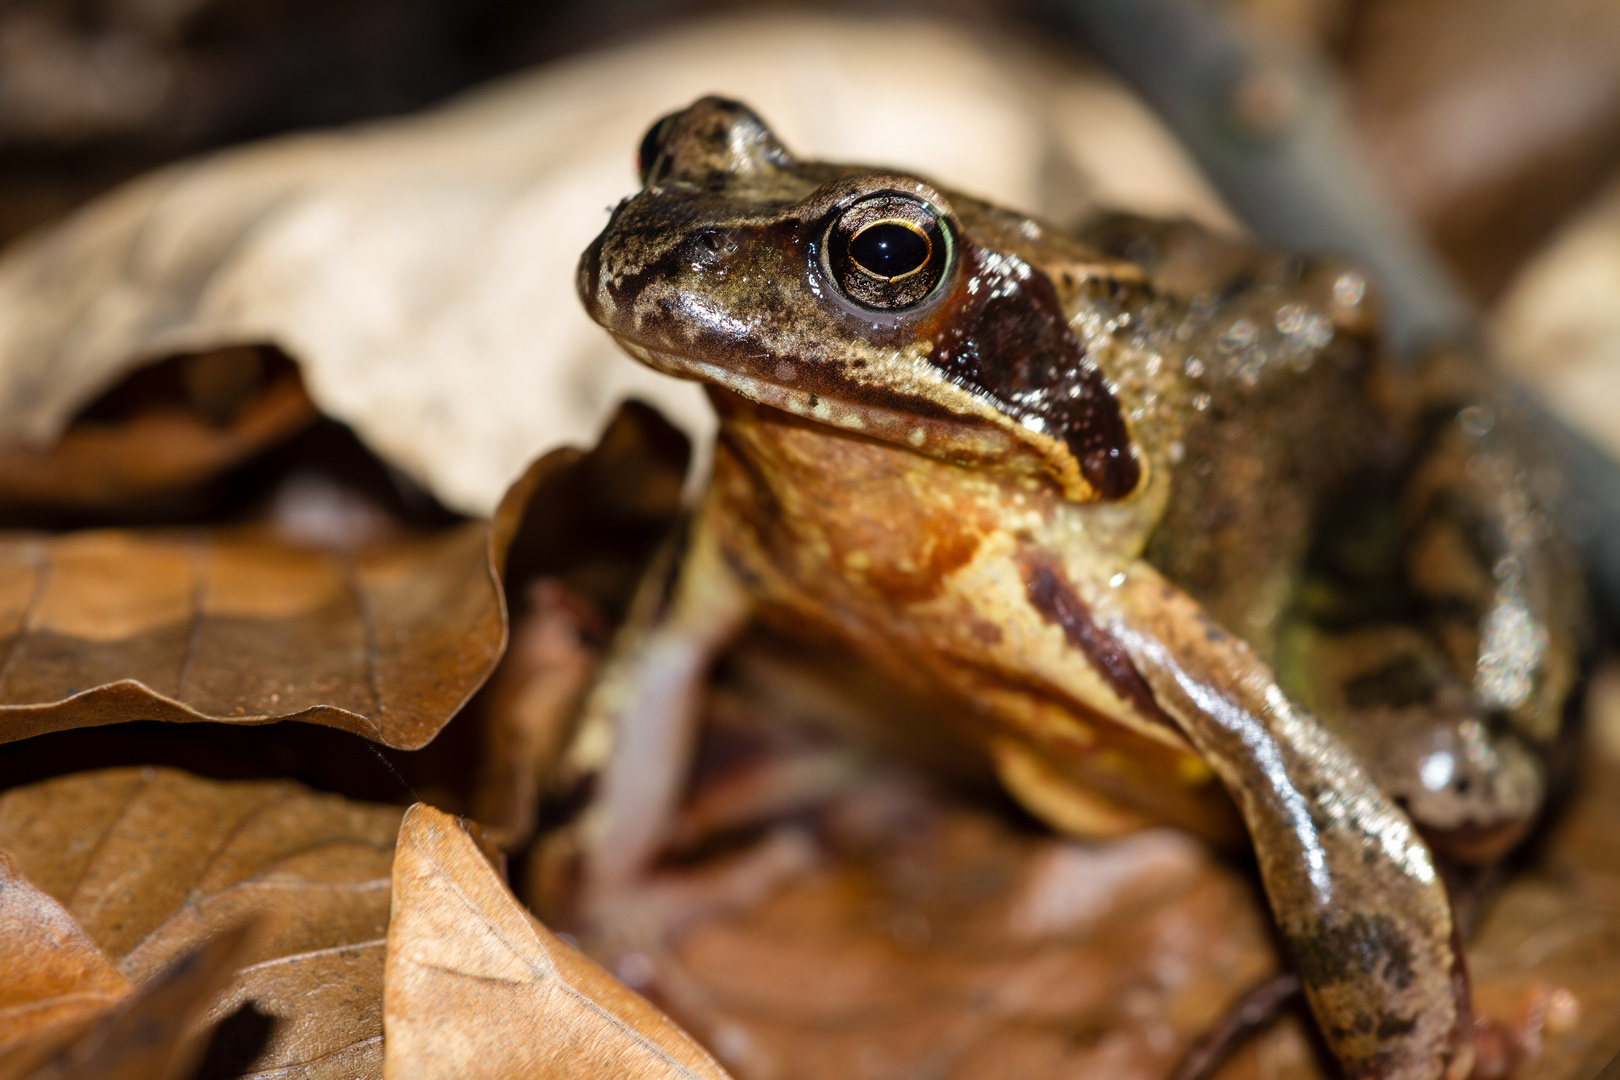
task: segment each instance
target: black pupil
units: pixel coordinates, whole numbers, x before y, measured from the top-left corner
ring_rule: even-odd
[[[850,241],[848,252],[856,263],[875,276],[891,279],[911,273],[925,264],[930,254],[931,245],[928,239],[913,228],[894,222],[879,222],[863,230]]]

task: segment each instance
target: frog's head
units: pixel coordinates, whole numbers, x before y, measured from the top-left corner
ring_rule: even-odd
[[[1142,473],[1120,405],[1068,322],[1058,288],[1071,292],[1100,264],[1096,256],[1030,222],[901,172],[796,161],[748,107],[711,96],[654,124],[640,147],[641,192],[621,203],[580,262],[577,285],[586,308],[633,356],[669,374],[711,382],[769,406],[947,460],[1001,465],[1050,476],[1075,501],[1122,498],[1138,488]]]

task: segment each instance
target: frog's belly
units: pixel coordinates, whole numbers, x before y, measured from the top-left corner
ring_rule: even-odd
[[[1235,811],[1210,771],[1151,701],[1113,683],[1079,642],[1085,638],[1032,600],[1032,576],[1040,571],[1021,539],[972,498],[916,498],[916,477],[897,477],[869,463],[861,484],[830,501],[803,484],[767,484],[761,470],[722,447],[705,518],[730,563],[747,584],[762,618],[788,633],[835,637],[899,681],[927,695],[963,703],[974,720],[970,736],[987,747],[1006,785],[1030,810],[1060,829],[1083,835],[1110,835],[1163,820],[1227,841],[1243,836]]]

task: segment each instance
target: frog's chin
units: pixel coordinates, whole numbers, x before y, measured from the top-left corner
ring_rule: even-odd
[[[824,391],[794,387],[737,372],[700,359],[653,348],[616,334],[616,339],[629,354],[660,372],[713,385],[752,401],[835,428],[893,444],[935,458],[965,464],[1013,464],[1021,461],[1040,472],[1056,473],[1040,453],[1032,453],[1028,439],[977,417],[956,418],[921,415],[914,411],[866,402],[853,402]],[[1072,476],[1054,475],[1072,498],[1077,493],[1069,489],[1074,482],[1084,485],[1070,459],[1064,462]],[[1078,501],[1090,501],[1087,487]]]

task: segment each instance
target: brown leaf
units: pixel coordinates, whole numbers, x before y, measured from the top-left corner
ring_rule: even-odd
[[[18,869],[69,913],[91,941],[111,955],[122,974],[139,983],[226,928],[253,917],[262,923],[226,992],[209,1006],[205,1022],[243,1022],[251,1037],[255,1015],[270,1020],[267,1042],[213,1048],[238,1072],[282,1070],[278,1075],[308,1079],[377,1074],[380,1068],[382,978],[393,847],[401,810],[318,795],[290,782],[217,783],[162,769],[121,769],[66,777],[0,794],[0,846],[12,852]]]
[[[595,672],[606,628],[590,604],[554,580],[533,582],[528,591],[527,613],[513,630],[511,646],[488,689],[482,773],[477,787],[474,816],[503,850],[512,850],[532,838],[543,785],[565,749],[579,701]]]
[[[543,476],[579,458],[575,451],[559,451],[532,466],[509,493],[492,522],[472,522],[440,533],[355,553],[313,550],[283,541],[266,528],[247,527],[206,530],[111,530],[0,539],[0,625],[5,635],[0,664],[0,742],[62,729],[137,720],[264,722],[294,719],[326,724],[399,748],[417,748],[429,742],[491,672],[505,645],[505,611],[499,575],[531,492]]]
[[[595,908],[587,941],[609,968],[662,1004],[740,1077],[803,1080],[860,1075],[938,1075],[960,1080],[1041,1075],[1163,1080],[1189,1046],[1277,965],[1266,914],[1253,883],[1185,836],[1161,829],[1111,844],[1083,844],[1044,837],[1002,819],[1004,804],[975,798],[980,770],[930,767],[930,776],[956,775],[960,787],[943,790],[896,763],[822,769],[839,755],[871,762],[882,743],[868,738],[872,723],[911,712],[893,693],[871,694],[840,668],[836,686],[822,689],[756,657],[749,665],[729,663],[709,704],[694,788],[676,831],[696,843],[629,895]],[[529,863],[537,893],[550,910],[568,911],[567,897],[550,887],[545,845]],[[805,766],[798,804],[752,795]]]
[[[1541,1054],[1515,1075],[1515,1080],[1587,1080],[1620,1050],[1620,842],[1620,668],[1611,663],[1594,679],[1589,698],[1589,731],[1574,800],[1554,827],[1534,865],[1508,883],[1487,913],[1468,950],[1477,1011],[1511,1025],[1529,1025],[1528,1037],[1541,1044]],[[1538,1017],[1542,997],[1561,991],[1568,995],[1572,1015]]]
[[[201,1036],[207,1032],[192,1023],[198,1011],[231,977],[253,937],[253,925],[243,924],[226,928],[169,965],[111,1010],[90,1030],[25,1076],[29,1080],[179,1080],[187,1076],[202,1050]],[[14,1080],[24,1074],[0,1072],[8,1080]]]
[[[125,507],[152,496],[193,485],[239,463],[311,423],[317,414],[295,369],[283,359],[268,371],[259,349],[240,347],[200,354],[141,371],[115,393],[140,399],[116,418],[80,417],[53,446],[39,447],[16,442],[0,447],[0,504],[84,508]]]
[[[726,1075],[693,1041],[646,1002],[561,941],[522,909],[456,819],[418,803],[402,822],[394,871],[394,907],[389,927],[384,1002],[386,1080],[445,1077],[703,1077],[720,1080]]]
[[[754,909],[715,918],[678,941],[669,956],[622,957],[619,967],[644,972],[677,1015],[742,1077],[806,1078],[918,1071],[963,1078],[1057,1075],[1161,1080],[1194,1040],[1275,964],[1263,914],[1242,878],[1214,863],[1189,839],[1161,831],[1098,847],[1018,836],[984,814],[936,809],[920,829],[916,815],[876,852],[844,849],[833,864],[788,886]],[[843,813],[870,813],[847,804]]]
[[[128,993],[129,981],[58,903],[27,880],[9,855],[0,850],[0,973],[0,1069],[26,1070],[26,1063],[38,1060],[66,1042]],[[17,1052],[27,1046],[21,1058]]]

